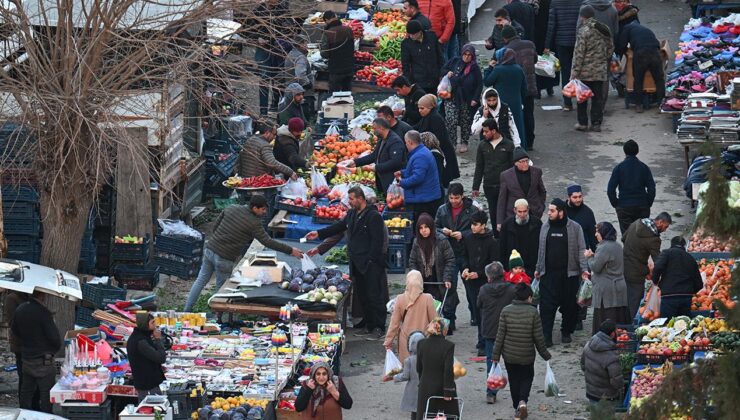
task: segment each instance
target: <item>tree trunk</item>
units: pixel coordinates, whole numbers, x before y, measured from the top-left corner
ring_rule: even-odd
[[[40,192],[40,209],[44,230],[42,245],[41,263],[49,267],[66,271],[73,274],[77,272],[81,248],[81,241],[95,195],[88,186],[81,184],[73,184],[62,187],[52,188],[48,191],[42,188]],[[75,312],[75,304],[68,300],[52,296],[48,296],[45,302],[46,306],[54,313],[54,318],[61,335],[74,328]]]

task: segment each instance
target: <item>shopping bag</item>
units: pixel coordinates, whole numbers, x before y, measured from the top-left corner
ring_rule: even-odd
[[[325,131],[325,135],[340,135],[339,125],[339,121],[337,120],[333,120],[330,124],[326,132]]]
[[[450,79],[446,74],[440,82],[437,89],[437,97],[444,99],[450,99],[452,96],[452,88]]]
[[[533,294],[533,304],[538,304],[540,299],[540,280],[535,278],[532,282],[531,287]]]
[[[387,350],[386,352],[384,370],[384,380],[391,380],[393,377],[395,375],[402,372],[402,365],[400,361],[396,356],[391,350]]]
[[[328,194],[330,190],[327,182],[325,176],[314,167],[312,167],[311,172],[311,177],[312,195],[315,197],[322,197]]]
[[[585,279],[581,284],[578,291],[577,298],[577,303],[582,307],[587,307],[591,306],[592,302],[592,293],[593,285],[590,279]]]
[[[659,287],[653,284],[646,293],[639,311],[640,316],[645,320],[652,321],[660,316],[661,294]]]
[[[288,180],[281,190],[281,195],[286,198],[307,198],[308,188],[304,179],[303,178],[299,178],[295,180]]]
[[[553,53],[540,55],[539,54],[537,62],[535,65],[535,74],[540,76],[552,78],[556,77],[557,73],[556,64],[559,69],[559,61]]]
[[[305,272],[316,269],[317,267],[315,263],[314,263],[309,255],[304,253],[302,258],[301,261],[301,269]]]
[[[389,187],[386,194],[386,203],[388,208],[392,210],[399,209],[404,206],[404,193],[403,189],[400,185],[397,180],[394,180]]]
[[[501,363],[494,363],[492,366],[487,378],[487,388],[490,390],[500,390],[505,388],[508,383],[508,377],[506,373],[501,367]]]
[[[567,97],[576,98],[578,103],[582,103],[586,101],[594,95],[590,88],[585,84],[581,81],[577,79],[573,79],[569,82],[563,87],[562,91],[563,95]]]
[[[559,388],[557,383],[555,379],[554,373],[548,361],[546,364],[545,389],[545,396],[550,397],[557,397],[559,394]]]

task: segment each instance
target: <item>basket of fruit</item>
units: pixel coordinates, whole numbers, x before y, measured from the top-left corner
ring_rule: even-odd
[[[410,243],[413,238],[413,222],[407,218],[395,217],[384,221],[388,231],[388,238],[390,243]]]
[[[292,199],[283,197],[279,195],[276,197],[276,201],[275,208],[281,210],[285,210],[291,213],[306,215],[311,215],[313,208],[316,203],[316,199],[307,199],[299,197]]]
[[[332,224],[344,218],[347,212],[347,208],[340,204],[332,204],[328,206],[316,206],[313,211],[312,222],[316,224]]]

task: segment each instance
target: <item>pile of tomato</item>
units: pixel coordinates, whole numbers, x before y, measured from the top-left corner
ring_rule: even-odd
[[[347,208],[340,204],[332,204],[329,206],[317,206],[314,211],[315,217],[323,219],[330,219],[337,220],[342,219],[346,216]]]

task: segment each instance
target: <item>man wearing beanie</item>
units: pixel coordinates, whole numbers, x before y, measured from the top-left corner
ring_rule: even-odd
[[[307,120],[303,111],[304,95],[305,91],[301,85],[297,83],[291,83],[286,88],[285,92],[278,105],[278,114],[277,121],[279,125],[287,124],[291,118],[298,118],[302,120],[305,126]]]
[[[608,319],[599,326],[599,330],[584,347],[581,357],[581,368],[584,372],[586,385],[586,396],[592,403],[597,403],[603,399],[611,401],[621,400],[624,387],[624,382],[621,367],[616,349],[615,337],[616,325],[614,321]]]
[[[620,229],[622,236],[635,220],[650,217],[650,209],[654,201],[656,192],[655,183],[650,168],[638,159],[639,146],[635,141],[630,139],[624,144],[623,148],[626,158],[614,168],[608,183],[607,194],[611,205],[615,208],[619,222]]]
[[[595,253],[597,242],[595,237],[596,229],[596,223],[594,213],[584,202],[584,198],[581,186],[577,184],[572,184],[567,187],[567,213],[569,218],[579,224],[583,231],[587,249]],[[587,318],[588,310],[588,306],[579,306],[578,315],[578,320],[576,326],[576,330],[583,330],[582,322]]]
[[[542,178],[543,170],[529,165],[529,156],[523,148],[516,148],[513,154],[514,167],[501,173],[500,182],[500,189],[497,206],[496,217],[497,228],[500,232],[504,220],[514,214],[514,203],[519,199],[525,198],[529,205],[530,216],[540,220],[545,209],[546,191]]]
[[[166,361],[166,352],[161,340],[161,331],[157,329],[153,316],[147,312],[138,312],[136,316],[136,327],[127,342],[126,350],[132,373],[132,379],[140,402],[148,395],[157,395],[161,394],[159,386],[165,379],[164,372],[162,366]]]
[[[333,11],[327,11],[323,13],[323,18],[326,24],[320,48],[320,53],[322,57],[328,60],[329,78],[329,92],[346,91],[351,91],[352,80],[355,72],[354,45],[354,36],[351,28],[344,26]]]
[[[436,92],[440,77],[440,70],[444,64],[442,46],[434,32],[423,30],[421,24],[417,21],[409,21],[406,26],[408,37],[401,42],[401,59],[403,74],[412,84],[417,84],[426,92]]]
[[[552,335],[556,312],[559,308],[562,315],[561,330],[562,344],[572,343],[571,335],[575,329],[578,313],[578,307],[576,297],[580,282],[579,276],[585,280],[589,277],[587,260],[584,255],[585,243],[582,229],[577,223],[569,219],[567,215],[567,204],[559,198],[554,198],[548,208],[548,219],[543,225],[540,232],[537,266],[534,274],[535,278],[540,280],[540,311],[544,336],[548,346],[553,346]]]
[[[534,99],[538,92],[536,80],[535,67],[538,57],[535,44],[531,41],[521,39],[511,25],[505,25],[502,31],[502,34],[506,47],[512,50],[516,53],[515,60],[522,68],[526,77],[527,85],[527,95],[522,99],[524,122],[524,129],[525,137],[522,141],[526,150],[533,150],[535,122],[534,113]],[[528,7],[531,9],[530,5],[522,3],[517,3]]]
[[[595,10],[589,4],[580,8],[579,17],[580,26],[577,33],[570,76],[571,80],[578,79],[592,90],[593,96],[588,100],[577,102],[577,122],[575,129],[581,131],[587,131],[589,120],[589,102],[591,102],[590,112],[591,130],[600,133],[603,115],[604,101],[604,89],[608,89],[608,68],[607,64],[611,58],[614,50],[613,36],[608,26],[595,19]]]
[[[300,118],[294,117],[289,120],[287,125],[280,126],[277,131],[277,138],[273,146],[273,153],[277,161],[289,167],[295,172],[298,168],[307,168],[307,161],[300,154],[300,146],[299,146],[301,135],[304,129],[304,122]]]

